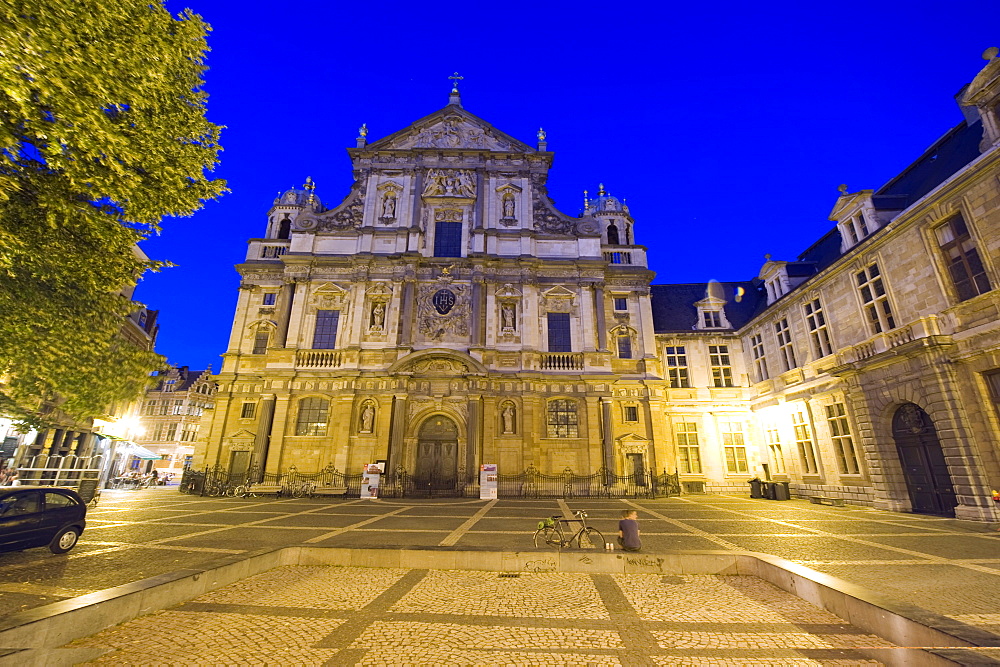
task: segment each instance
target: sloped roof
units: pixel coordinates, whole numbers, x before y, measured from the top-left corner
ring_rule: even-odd
[[[706,297],[708,283],[692,283],[694,284],[651,285],[651,301],[654,329],[655,333],[671,333],[690,332],[695,329],[698,322],[698,312],[695,304]],[[727,301],[724,307],[726,316],[734,330],[743,326],[756,314],[764,297],[762,292],[755,281],[717,283],[726,295]]]

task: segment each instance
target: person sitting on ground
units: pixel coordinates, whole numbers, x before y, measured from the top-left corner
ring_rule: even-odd
[[[623,510],[621,514],[621,519],[619,522],[619,543],[622,549],[626,551],[637,551],[641,548],[640,533],[637,518],[637,512],[634,510]]]

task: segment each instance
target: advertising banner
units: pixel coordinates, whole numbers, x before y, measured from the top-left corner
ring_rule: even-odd
[[[380,480],[382,470],[378,464],[370,464],[364,466],[361,486],[360,497],[374,499],[378,498]]]
[[[482,464],[480,472],[480,499],[497,499],[497,492],[498,482],[497,471],[498,467],[497,464]]]

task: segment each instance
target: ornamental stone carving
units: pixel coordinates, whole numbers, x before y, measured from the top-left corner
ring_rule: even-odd
[[[422,197],[441,197],[472,198],[476,197],[476,186],[475,173],[469,170],[453,169],[431,169],[427,172],[425,185]]]
[[[434,124],[415,133],[399,142],[395,147],[400,148],[473,148],[504,151],[512,150],[514,146],[509,142],[487,133],[487,131],[466,122],[460,116],[449,116]]]
[[[317,220],[317,230],[341,230],[362,226],[364,217],[364,201],[366,194],[366,187],[361,184],[345,202],[330,212],[322,215]]]
[[[470,291],[467,285],[437,282],[432,284],[424,284],[419,287],[417,306],[418,331],[432,340],[439,341],[450,336],[465,337],[469,335],[469,323],[471,319],[470,298]]]
[[[576,221],[560,213],[554,209],[548,196],[543,174],[532,174],[532,206],[533,220],[535,229],[544,233],[563,235],[573,235],[576,228]]]

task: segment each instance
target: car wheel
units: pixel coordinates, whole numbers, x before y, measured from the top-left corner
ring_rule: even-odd
[[[68,552],[76,545],[81,531],[79,528],[70,526],[57,533],[50,543],[49,548],[52,553],[59,554]]]

